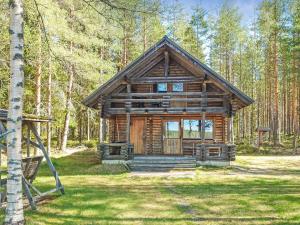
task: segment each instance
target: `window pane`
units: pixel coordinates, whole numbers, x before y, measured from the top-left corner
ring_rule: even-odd
[[[183,137],[186,138],[200,138],[201,136],[201,121],[199,120],[184,120],[184,124]]]
[[[165,123],[166,134],[166,138],[179,138],[180,136],[180,129],[179,122],[177,121],[169,121]]]
[[[205,120],[205,139],[213,139],[213,121],[211,120]]]
[[[172,86],[173,93],[174,92],[183,92],[183,83],[174,83]]]
[[[167,83],[158,83],[157,86],[157,91],[160,92],[167,92]]]

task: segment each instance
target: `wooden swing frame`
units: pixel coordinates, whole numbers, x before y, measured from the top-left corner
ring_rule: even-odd
[[[35,123],[45,122],[49,122],[51,119],[45,119],[39,118],[29,115],[24,115],[22,119],[22,128],[27,127],[27,137],[22,137],[22,144],[26,144],[27,150],[27,158],[22,159],[22,164],[24,164],[23,169],[22,181],[24,193],[28,200],[31,207],[34,211],[37,207],[36,204],[39,199],[52,193],[59,191],[63,194],[65,193],[64,188],[61,182],[58,174],[49,156],[40,136],[37,131]],[[50,170],[52,174],[55,179],[55,188],[52,189],[45,192],[42,192],[35,187],[32,183],[36,176],[37,176],[38,170],[43,159],[45,159]],[[10,133],[3,124],[7,122],[7,110],[0,109],[0,138],[5,139],[6,135]],[[42,152],[41,156],[30,157],[30,145]],[[0,164],[1,166],[2,154],[2,150],[7,151],[6,145],[0,143]],[[1,172],[3,175],[4,172],[0,170],[0,186],[6,185],[6,179],[1,179]],[[1,200],[2,202],[2,197],[0,192],[0,208],[2,207]],[[35,141],[32,140],[30,133],[32,133],[35,139]],[[35,165],[32,165],[34,161]],[[3,194],[5,196],[5,190]]]

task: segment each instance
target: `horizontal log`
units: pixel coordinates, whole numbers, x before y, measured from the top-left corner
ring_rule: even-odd
[[[137,97],[160,96],[185,96],[189,97],[202,96],[206,95],[209,96],[224,96],[225,94],[226,93],[214,92],[169,92],[167,93],[122,93],[112,94],[113,97]]]
[[[182,77],[167,77],[169,78],[161,77],[147,77],[135,79],[130,80],[130,83],[134,84],[138,84],[151,83],[151,84],[156,83],[165,83],[182,82],[202,82],[203,80],[203,78],[199,78],[192,76],[186,76]]]
[[[145,113],[154,114],[161,114],[168,113],[172,114],[177,113],[184,113],[182,112],[191,113],[199,113],[203,111],[210,113],[223,113],[226,111],[224,107],[184,107],[156,108],[152,108],[149,107],[145,108],[132,108],[130,109],[130,113],[135,114],[147,114]],[[122,114],[126,113],[126,109],[124,108],[111,108],[106,112],[109,114]]]
[[[172,98],[168,99],[164,98],[163,99],[159,98],[161,99],[109,99],[108,102],[120,103],[124,103],[125,102],[123,101],[136,103],[141,102],[148,103],[165,102],[169,101],[172,102],[200,102],[204,101],[211,102],[222,102],[223,100],[223,98]]]

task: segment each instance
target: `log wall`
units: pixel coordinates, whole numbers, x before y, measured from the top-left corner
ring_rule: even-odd
[[[159,155],[163,154],[163,119],[175,118],[178,119],[201,119],[201,116],[189,115],[149,115],[145,116],[138,116],[139,118],[145,118],[145,126],[144,130],[145,134],[144,145],[144,154],[155,155]],[[110,142],[126,142],[126,115],[117,115],[110,118],[109,121],[109,138]],[[204,144],[205,143],[226,143],[226,122],[227,118],[222,115],[206,115],[206,120],[214,120],[214,132],[213,134],[214,138],[210,140],[205,140]],[[202,143],[200,139],[182,139],[182,151],[184,155],[190,155],[195,154],[196,146]],[[131,114],[131,119],[132,121],[137,117]]]

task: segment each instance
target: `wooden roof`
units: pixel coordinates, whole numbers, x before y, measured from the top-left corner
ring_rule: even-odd
[[[26,114],[24,113],[22,117],[22,121],[40,122],[48,122],[52,120],[49,118],[43,117],[39,117],[35,115],[30,114]],[[7,121],[8,114],[8,110],[4,109],[0,109],[0,121]]]
[[[162,39],[135,60],[128,65],[122,70],[115,75],[109,80],[98,88],[88,96],[81,102],[88,107],[97,108],[98,100],[103,96],[108,95],[119,86],[122,81],[127,80],[140,69],[144,67],[161,55],[166,49],[174,55],[179,60],[186,63],[189,67],[199,71],[201,74],[205,74],[210,79],[214,80],[226,89],[230,91],[234,96],[242,102],[244,106],[252,104],[255,101],[229,82],[216,72],[206,65],[202,63],[197,59],[182,48],[173,41],[166,36],[165,35]]]

